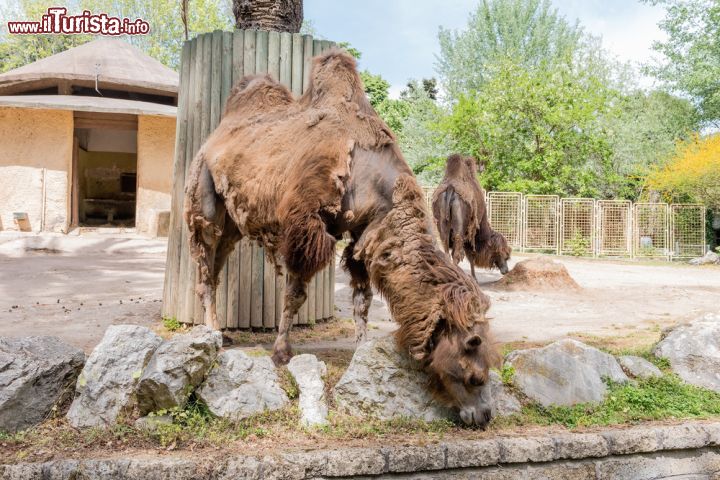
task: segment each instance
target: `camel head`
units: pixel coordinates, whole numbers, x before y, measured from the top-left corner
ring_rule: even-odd
[[[492,416],[489,370],[496,362],[496,354],[489,335],[487,321],[475,324],[470,330],[465,331],[452,329],[440,334],[426,369],[431,379],[430,386],[435,398],[458,411],[461,419],[466,424],[485,428]]]
[[[491,236],[489,241],[488,250],[492,254],[491,263],[491,267],[497,268],[503,275],[507,274],[509,270],[508,266],[508,262],[511,258],[512,248],[508,245],[507,241],[503,235],[494,231]]]
[[[443,303],[440,315],[423,361],[424,370],[429,376],[429,388],[434,397],[440,402],[456,410],[464,423],[484,428],[490,420],[492,415],[489,369],[498,365],[501,359],[493,340],[486,317],[489,301],[476,285],[457,283],[453,285],[446,285],[442,290]]]

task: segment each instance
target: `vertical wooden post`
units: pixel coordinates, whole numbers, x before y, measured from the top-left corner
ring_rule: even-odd
[[[249,30],[231,32],[216,32],[200,35],[183,46],[178,107],[178,124],[176,136],[176,154],[174,159],[171,222],[165,282],[163,289],[163,315],[176,318],[182,323],[199,323],[203,321],[202,306],[195,292],[197,266],[190,257],[188,240],[189,232],[182,217],[184,198],[184,185],[189,166],[201,145],[218,125],[232,86],[245,75],[267,73],[288,87],[298,97],[308,87],[312,56],[332,47],[332,42],[316,41],[307,35]],[[219,275],[216,300],[221,328],[275,327],[280,322],[285,290],[285,275],[276,275],[274,267],[265,257],[263,249],[244,238],[230,255]],[[308,290],[308,298],[295,320],[299,323],[307,323],[327,317],[333,289],[333,265],[318,273],[311,281]]]

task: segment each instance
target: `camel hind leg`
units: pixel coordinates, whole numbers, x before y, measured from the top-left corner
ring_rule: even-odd
[[[186,192],[184,217],[189,229],[190,254],[197,264],[196,292],[201,300],[204,313],[204,324],[216,330],[221,329],[217,319],[215,295],[219,270],[235,242],[240,238],[239,231],[228,215],[222,199],[216,194],[212,177],[201,155],[192,164]]]

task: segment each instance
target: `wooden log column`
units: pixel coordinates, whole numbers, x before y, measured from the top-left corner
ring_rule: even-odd
[[[200,35],[184,44],[182,49],[170,227],[163,296],[162,315],[186,324],[202,324],[202,307],[195,292],[196,264],[189,256],[188,231],[182,217],[185,181],[190,163],[205,140],[219,124],[226,100],[233,84],[248,74],[268,73],[290,89],[298,97],[308,86],[312,57],[332,47],[333,42],[316,40],[309,35],[249,30],[236,30],[232,32],[217,31]],[[275,328],[280,322],[285,285],[284,276],[277,276],[262,247],[244,238],[236,247],[221,270],[217,291],[217,318],[222,329]],[[332,318],[334,310],[334,263],[317,274],[308,285],[308,298],[295,320],[296,324],[309,324]]]

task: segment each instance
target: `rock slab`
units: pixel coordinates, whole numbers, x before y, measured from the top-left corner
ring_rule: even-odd
[[[326,366],[324,362],[318,360],[315,355],[307,354],[301,354],[293,357],[288,364],[287,367],[294,378],[300,391],[299,400],[299,405],[301,413],[301,423],[306,426],[323,425],[327,423],[328,409],[327,402],[325,396],[325,385],[323,379],[327,372]]]
[[[572,339],[564,339],[553,343],[545,347],[514,351],[508,355],[506,360],[514,369],[513,384],[528,397],[545,406],[556,405],[566,406],[588,402],[601,402],[608,390],[603,378],[619,383],[630,381],[614,357],[599,350]]]
[[[137,394],[140,413],[144,415],[162,409],[170,409],[176,407],[183,407],[191,393],[203,382],[222,345],[222,334],[206,326],[202,325],[194,327],[188,334],[179,334],[163,342],[157,349],[152,356],[139,381]]]
[[[71,394],[86,357],[82,351],[66,344],[55,337],[43,336],[34,336],[16,339],[10,338],[0,338],[0,431],[12,432],[30,427],[43,421],[51,412],[54,406],[60,404]]]
[[[712,251],[708,251],[703,257],[694,258],[689,261],[689,264],[694,265],[701,265],[720,264],[720,255]]]
[[[289,401],[286,392],[281,388],[277,372],[269,356],[251,357],[241,350],[229,350],[220,354],[217,358],[217,365],[210,371],[205,382],[196,393],[214,415],[234,420],[242,419],[267,410],[277,410],[283,408]]]
[[[120,415],[129,414],[135,405],[136,400],[135,389],[144,369],[151,357],[163,340],[148,328],[134,325],[118,325],[108,327],[103,338],[90,355],[77,381],[75,398],[67,415],[68,422],[76,428],[86,427],[105,426],[115,423]]]
[[[708,314],[690,323],[676,326],[665,332],[661,340],[654,349],[654,353],[657,357],[666,358],[670,363],[672,370],[686,382],[698,386],[720,392],[720,314]]]
[[[661,377],[662,373],[660,369],[645,359],[637,356],[626,355],[618,357],[618,361],[624,370],[632,376],[636,378],[645,379],[655,377]]]
[[[441,419],[456,419],[457,415],[450,409],[439,405],[432,397],[427,389],[428,377],[420,368],[419,364],[397,349],[396,343],[392,337],[383,337],[369,341],[358,347],[348,368],[333,390],[334,398],[339,407],[354,416],[370,416],[382,419],[389,419],[397,417],[409,417],[429,421]],[[490,378],[493,413],[498,416],[505,416],[519,411],[521,405],[504,387],[498,375],[492,371]]]

